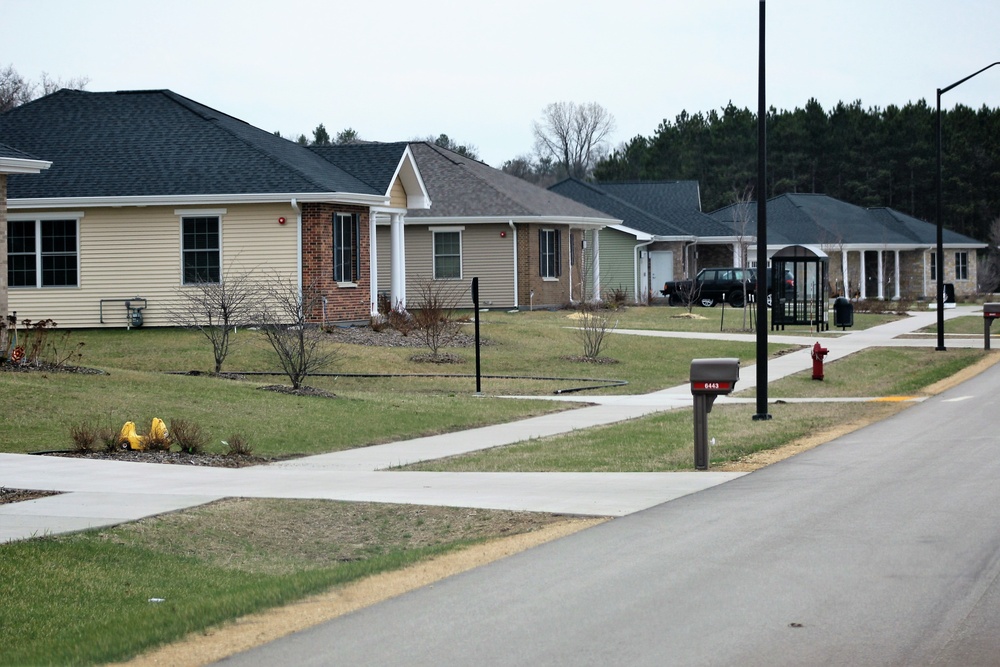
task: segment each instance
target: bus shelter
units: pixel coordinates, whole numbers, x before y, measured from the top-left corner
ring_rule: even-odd
[[[829,330],[829,319],[827,306],[829,257],[822,250],[814,246],[793,245],[778,250],[771,258],[770,278],[771,290],[771,330],[783,329],[787,325],[803,325],[814,326],[818,332]]]

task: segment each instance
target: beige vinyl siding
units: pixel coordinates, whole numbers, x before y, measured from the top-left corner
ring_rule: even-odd
[[[390,190],[390,207],[407,209],[407,193],[400,179],[397,176]]]
[[[462,276],[460,281],[465,292],[459,306],[465,308],[472,306],[471,289],[472,277],[479,277],[480,307],[509,308],[514,306],[514,257],[513,234],[509,226],[501,224],[458,224],[414,227],[407,225],[406,238],[407,298],[409,307],[419,307],[420,283],[433,278],[433,229],[451,230],[461,228],[462,256]]]
[[[174,324],[170,311],[176,305],[181,284],[181,222],[177,210],[227,210],[222,216],[222,272],[252,270],[263,277],[273,270],[288,278],[296,277],[297,263],[296,212],[287,204],[268,205],[128,207],[87,209],[78,226],[79,286],[68,288],[35,288],[13,289],[9,292],[10,309],[17,312],[18,319],[53,319],[60,328],[101,327],[117,328],[127,326],[126,311],[123,300],[138,297],[147,299],[147,306],[143,313],[145,326],[170,326]],[[103,325],[101,321],[101,299],[122,299],[103,305]],[[286,224],[278,225],[278,217],[286,217]]]
[[[377,292],[388,294],[391,290],[391,230],[389,224],[380,224],[376,226],[376,249],[377,271]]]

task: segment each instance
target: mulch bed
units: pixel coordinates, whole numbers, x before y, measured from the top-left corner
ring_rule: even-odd
[[[55,456],[67,458],[80,458],[117,461],[216,467],[235,468],[247,467],[271,462],[271,459],[250,455],[238,455],[207,453],[193,454],[178,452],[124,450],[117,451],[92,451],[88,452],[76,451],[43,452],[44,455]]]
[[[31,373],[42,372],[65,373],[71,373],[93,375],[103,375],[108,374],[104,371],[99,369],[85,367],[66,365],[60,365],[43,362],[26,364],[16,363],[12,363],[9,361],[0,362],[0,372],[14,372]]]
[[[26,501],[58,494],[60,492],[50,491],[45,491],[18,489],[13,489],[4,487],[0,487],[0,504],[5,504]]]

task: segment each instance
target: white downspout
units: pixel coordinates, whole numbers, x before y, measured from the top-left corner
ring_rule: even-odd
[[[296,257],[297,267],[297,284],[298,294],[301,296],[303,292],[303,261],[302,238],[303,234],[302,225],[302,214],[297,202],[297,198],[292,198],[290,203],[292,208],[296,211],[297,215],[296,229],[297,239]]]
[[[636,303],[642,303],[640,296],[640,278],[642,271],[640,268],[640,248],[646,247],[654,243],[655,239],[635,245],[634,250],[634,298]],[[643,284],[643,288],[647,287]]]
[[[593,242],[592,255],[593,271],[592,300],[595,304],[602,302],[600,290],[600,268],[599,229],[593,229]]]
[[[517,228],[511,219],[507,222],[512,231],[513,243],[513,292],[514,296],[513,305],[514,309],[519,309],[519,295],[518,272],[518,261]]]

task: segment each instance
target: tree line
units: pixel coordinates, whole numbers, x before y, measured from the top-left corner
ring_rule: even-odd
[[[813,98],[803,107],[791,111],[770,109],[767,118],[767,198],[786,193],[820,193],[864,207],[888,206],[928,222],[936,220],[936,111],[923,100],[898,106],[864,108],[861,102],[839,103],[827,111]],[[600,181],[692,179],[700,182],[703,210],[711,211],[733,203],[736,194],[756,185],[756,113],[730,104],[720,111],[681,113],[672,121],[664,120],[651,137],[635,136],[597,164],[592,177]],[[947,228],[986,241],[991,224],[1000,214],[1000,111],[983,106],[978,111],[961,105],[942,113],[943,193],[942,218]]]

